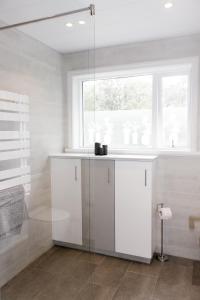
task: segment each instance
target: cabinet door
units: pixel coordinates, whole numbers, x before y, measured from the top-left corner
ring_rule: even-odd
[[[82,186],[82,225],[83,243],[83,248],[89,251],[91,247],[90,238],[90,224],[91,226],[90,217],[91,210],[90,199],[90,160],[88,159],[82,159],[81,162],[81,166]]]
[[[51,160],[51,177],[52,199],[52,205],[53,211],[57,212],[58,217],[60,211],[66,212],[66,216],[63,220],[63,216],[59,221],[59,216],[55,221],[53,220],[52,230],[53,234],[53,240],[69,243],[75,244],[82,245],[82,212],[81,189],[81,159],[68,159],[56,158]]]
[[[94,160],[90,162],[90,173],[91,181],[90,179],[91,203],[90,224],[91,240],[91,245],[94,250],[98,252],[113,252],[114,250],[114,200],[114,161],[100,160]]]
[[[152,163],[128,161],[116,161],[115,166],[115,232],[116,252],[141,257],[148,258],[148,259],[152,257],[152,185]]]

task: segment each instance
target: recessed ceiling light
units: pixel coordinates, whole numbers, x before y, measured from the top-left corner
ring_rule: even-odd
[[[86,22],[82,20],[81,20],[77,22],[81,25],[87,24],[86,23]]]
[[[67,28],[68,26],[69,28],[73,26],[74,25],[70,22],[69,22],[65,24]]]
[[[166,1],[164,5],[165,8],[168,9],[173,7],[173,2],[171,1]]]

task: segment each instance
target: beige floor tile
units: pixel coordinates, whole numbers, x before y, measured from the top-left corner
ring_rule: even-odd
[[[90,279],[92,275],[95,270],[96,266],[95,264],[90,263],[86,261],[78,261],[73,270],[72,275],[75,279],[80,281],[81,282],[89,280],[89,277]]]
[[[156,286],[155,291],[153,296],[153,300],[190,300],[190,286],[187,285],[187,286],[182,283],[180,284],[173,285],[165,283],[158,282],[158,283]]]
[[[52,274],[52,275],[57,274],[63,274],[66,276],[70,276],[72,275],[77,263],[78,263],[78,257],[80,256],[81,252],[76,250],[61,248],[60,248],[51,255],[43,259],[43,261],[36,267],[46,272],[48,272]]]
[[[46,299],[59,300],[74,299],[77,294],[78,294],[85,284],[86,280],[78,280],[73,277],[63,278],[60,276],[59,278],[55,278],[55,279],[52,285],[46,288],[33,299],[35,300]]]
[[[150,300],[153,295],[157,279],[155,277],[142,275],[131,272],[127,272],[126,274],[121,281],[120,285],[118,290],[113,298],[115,300]]]
[[[99,285],[93,284],[86,284],[83,289],[81,289],[80,293],[77,295],[76,300],[111,300],[116,292],[118,287],[112,288],[114,287],[104,287]]]
[[[54,277],[49,273],[45,272],[41,270],[28,270],[30,271],[25,271],[20,274],[15,278],[7,285],[2,289],[2,296],[3,300],[30,300],[34,298],[37,294],[43,290],[43,289],[53,285],[54,283]]]
[[[192,281],[193,285],[197,285],[200,286],[200,262],[195,261],[193,264],[193,274]]]
[[[7,284],[2,289],[1,300],[86,300],[169,300],[200,300],[199,271],[199,262],[193,262],[189,260],[175,257],[171,257],[169,262],[162,264],[155,260],[151,265],[136,263],[112,257],[91,254],[86,252],[60,247],[54,247],[21,272]]]
[[[125,260],[118,259],[109,257],[106,257],[103,261],[101,265],[97,266],[94,273],[92,277],[92,283],[103,286],[107,286],[114,287],[118,285],[121,279],[124,275],[129,266],[129,262]]]
[[[192,283],[192,268],[177,264],[169,264],[167,263],[163,265],[160,273],[159,282],[162,283],[167,284],[172,286],[182,284],[187,285],[191,285]]]
[[[190,300],[199,300],[200,298],[200,286],[192,286],[190,290]]]
[[[104,255],[95,254],[95,253],[84,252],[79,256],[79,260],[84,261],[85,261],[96,264],[97,265],[101,264],[103,261],[105,257]]]
[[[36,268],[40,266],[41,264],[42,266],[42,263],[49,259],[50,259],[51,255],[53,255],[58,249],[58,248],[54,246],[55,247],[53,247],[45,253],[39,257],[28,266],[27,268]]]
[[[192,260],[180,257],[173,256],[169,256],[169,261],[165,263],[164,262],[164,266],[166,264],[172,264],[179,265],[187,267],[191,267],[192,269],[193,265],[193,261]]]
[[[154,276],[158,277],[160,274],[162,266],[162,263],[161,263],[155,259],[154,259],[151,264],[147,264],[134,262],[130,263],[129,267],[128,268],[128,272],[132,272],[144,275]]]

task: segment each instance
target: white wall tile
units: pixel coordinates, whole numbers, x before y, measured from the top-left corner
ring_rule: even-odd
[[[156,178],[156,199],[157,203],[163,202],[170,206],[173,211],[173,219],[165,224],[166,232],[165,248],[167,253],[190,258],[200,259],[200,247],[198,243],[198,239],[200,235],[199,229],[200,223],[196,223],[195,230],[189,230],[189,218],[194,215],[200,217],[200,158],[178,157],[171,157],[167,158],[159,158],[158,162]],[[111,47],[96,49],[95,54],[95,65],[97,68],[113,66],[148,62],[189,57],[200,57],[200,35],[193,35],[184,37],[161,40]],[[65,55],[65,77],[67,71],[88,69],[88,63],[87,59],[89,56],[90,62],[90,66],[92,67],[93,52],[83,52],[75,53]],[[159,249],[160,223],[157,221],[157,249]],[[199,112],[198,129],[200,128],[200,114]],[[200,135],[197,143],[200,145]]]
[[[28,207],[29,211],[44,205],[50,205],[50,172],[48,156],[51,152],[60,151],[63,149],[63,106],[61,61],[62,57],[59,54],[38,42],[17,31],[6,31],[8,32],[0,35],[0,90],[6,90],[28,95],[30,100],[30,125],[31,147],[31,156],[30,160],[31,166],[31,195]],[[52,246],[51,222],[44,222],[37,220],[29,220],[28,225],[26,229],[27,237],[26,241],[21,241],[8,250],[0,240],[0,246],[1,250],[5,248],[5,252],[1,251],[0,258],[0,286],[17,273],[34,259]]]

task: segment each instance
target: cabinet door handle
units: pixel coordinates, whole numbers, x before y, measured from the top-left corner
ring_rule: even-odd
[[[75,177],[74,178],[76,182],[78,180],[77,173],[77,166],[75,166]]]
[[[145,188],[147,185],[147,170],[145,168]]]
[[[108,184],[110,184],[110,168],[108,168],[108,173],[107,176],[108,174],[107,180],[108,178]]]

